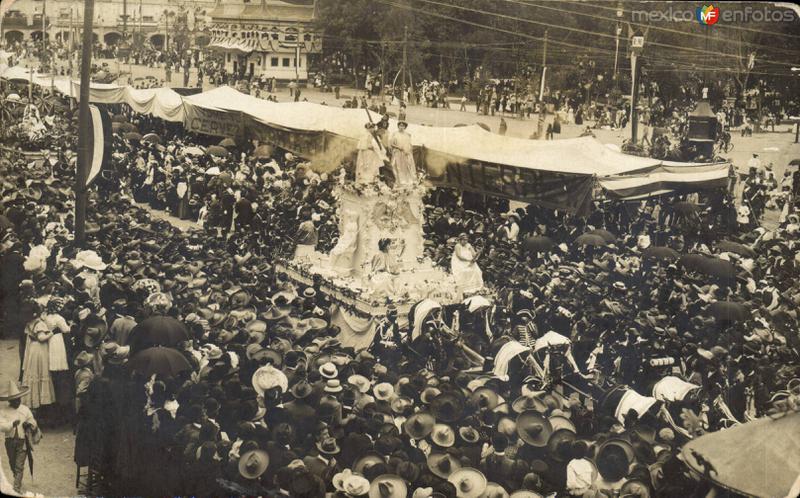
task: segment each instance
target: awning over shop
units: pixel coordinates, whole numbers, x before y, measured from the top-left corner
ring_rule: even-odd
[[[236,37],[213,37],[207,48],[226,51],[238,52],[244,54],[248,54],[260,47],[257,38],[243,39]]]

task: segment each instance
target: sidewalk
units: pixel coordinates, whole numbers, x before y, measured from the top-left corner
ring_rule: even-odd
[[[75,487],[76,469],[73,459],[75,439],[71,427],[66,426],[56,429],[43,429],[43,440],[34,448],[34,474],[32,478],[26,461],[23,483],[24,490],[43,494],[48,497],[57,497],[74,496],[78,493]],[[0,341],[0,372],[17,380],[19,373],[18,339],[5,339]],[[4,447],[1,456],[4,474],[10,479],[12,475],[8,462]]]

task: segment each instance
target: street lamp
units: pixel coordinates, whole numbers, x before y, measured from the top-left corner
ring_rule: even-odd
[[[639,93],[638,87],[639,85],[637,76],[639,72],[637,61],[639,55],[643,51],[644,45],[644,36],[637,33],[631,38],[631,63],[632,77],[631,100],[631,115],[630,119],[631,125],[631,143],[636,145],[637,139],[638,116],[637,105]]]

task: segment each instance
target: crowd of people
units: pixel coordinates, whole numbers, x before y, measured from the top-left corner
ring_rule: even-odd
[[[300,285],[275,267],[294,253],[304,223],[318,228],[317,250],[327,253],[339,237],[334,185],[353,180],[353,169],[317,174],[313,165],[273,147],[232,142],[216,145],[175,125],[113,107],[111,112],[159,140],[146,141],[115,133],[113,167],[101,173],[90,193],[87,245],[77,248],[72,235],[74,123],[56,116],[49,133],[51,158],[34,163],[5,150],[0,164],[3,337],[20,340],[20,387],[0,378],[0,399],[19,400],[43,426],[72,422],[76,429],[75,463],[91,471],[83,493],[119,495],[234,495],[371,497],[556,496],[706,496],[715,486],[686,464],[680,450],[692,438],[768,414],[777,409],[773,395],[800,375],[798,219],[794,206],[800,179],[792,175],[780,226],[767,230],[756,215],[742,224],[729,191],[690,197],[665,196],[632,205],[598,201],[586,219],[539,207],[510,209],[508,201],[432,188],[425,208],[426,254],[445,268],[457,243],[472,242],[488,290],[458,303],[421,302],[406,315],[390,307],[366,349],[345,346],[331,317],[337,303],[322,290],[322,281]],[[165,212],[198,224],[183,231],[155,212]],[[22,469],[15,451],[13,489],[22,491]]]

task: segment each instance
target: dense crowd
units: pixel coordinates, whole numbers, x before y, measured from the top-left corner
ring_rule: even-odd
[[[800,302],[797,199],[798,174],[788,181],[781,226],[765,230],[757,214],[742,221],[727,191],[689,197],[666,196],[630,205],[597,200],[590,216],[581,218],[539,207],[510,210],[508,201],[434,188],[426,200],[426,252],[444,267],[462,233],[480,248],[478,261],[491,292],[453,304],[420,303],[406,317],[392,311],[379,319],[374,341],[361,351],[343,345],[331,317],[334,303],[318,282],[302,286],[275,269],[277,262],[293,254],[300,225],[309,221],[319,228],[318,251],[327,252],[339,236],[333,185],[350,180],[352,172],[315,173],[312,165],[271,147],[229,142],[219,145],[152,118],[111,109],[143,134],[156,133],[157,140],[115,133],[113,163],[91,188],[87,247],[74,245],[70,121],[57,119],[51,127],[53,160],[31,163],[7,151],[1,161],[2,303],[5,337],[20,338],[22,401],[43,423],[58,424],[67,412],[76,426],[75,463],[92,470],[88,493],[119,495],[248,495],[323,497],[327,491],[339,497],[588,496],[703,496],[714,486],[686,465],[679,452],[689,439],[775,411],[774,395],[800,374],[797,306]],[[184,231],[153,214],[157,210],[200,223]],[[484,364],[474,369],[468,350],[481,356]],[[747,185],[758,190],[759,164]]]

